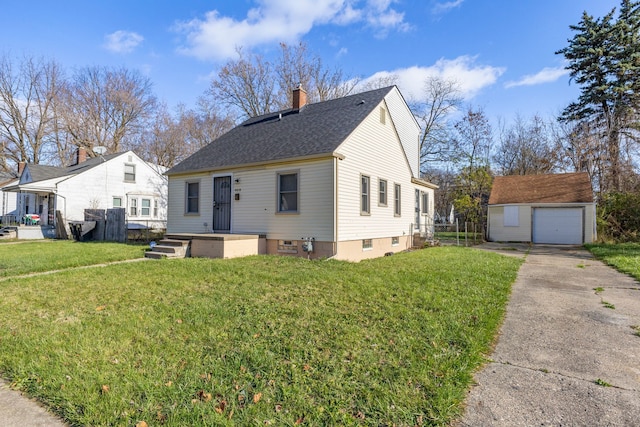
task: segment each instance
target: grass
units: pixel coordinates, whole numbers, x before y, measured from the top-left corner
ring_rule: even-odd
[[[18,389],[38,398],[73,425],[133,425],[143,420],[150,425],[180,426],[185,425],[446,425],[458,416],[474,371],[484,362],[504,314],[507,298],[522,260],[467,248],[441,247],[356,263],[332,261],[309,261],[297,258],[257,256],[231,260],[190,259],[153,261],[63,272],[45,276],[0,281],[0,371]]]
[[[616,244],[600,243],[598,244],[589,244],[585,245],[592,254],[597,258],[621,271],[634,277],[640,281],[640,243],[624,243]]]
[[[609,383],[599,378],[595,380],[594,383],[603,387],[611,387],[613,386]]]
[[[23,241],[15,244],[0,244],[0,277],[4,277],[76,267],[143,257],[145,247],[141,246],[102,242],[49,241]]]

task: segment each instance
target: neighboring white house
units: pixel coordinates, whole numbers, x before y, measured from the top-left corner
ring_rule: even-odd
[[[550,244],[580,244],[593,242],[596,238],[595,206],[591,184],[588,173],[575,173],[495,177],[489,201],[488,214],[488,238],[492,241],[545,243]]]
[[[18,177],[14,174],[5,172],[0,174],[0,223],[4,225],[15,222],[17,215],[17,198],[15,193],[5,192],[1,188],[7,186],[18,184]]]
[[[420,128],[398,89],[393,86],[314,104],[306,104],[306,93],[301,88],[293,91],[293,108],[247,120],[168,171],[169,191],[167,234],[186,234],[225,233],[263,236],[267,239],[260,252],[360,260],[403,250],[411,246],[413,235],[432,226],[434,191],[436,186],[419,178],[420,155],[419,146]],[[304,250],[309,239],[314,243],[310,254]]]
[[[126,217],[130,228],[150,227],[163,229],[166,219],[167,187],[166,178],[163,174],[165,169],[148,163],[131,151],[115,154],[87,158],[85,149],[78,150],[77,164],[67,167],[58,167],[35,164],[19,164],[19,182],[3,187],[1,191],[17,193],[16,215],[19,219],[28,214],[39,214],[41,226],[54,226],[56,219],[55,212],[59,211],[64,221],[84,221],[84,209],[106,209],[120,207],[126,209]]]

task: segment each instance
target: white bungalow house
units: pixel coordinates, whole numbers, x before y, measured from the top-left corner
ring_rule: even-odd
[[[488,238],[492,241],[543,243],[546,244],[580,244],[593,242],[596,238],[596,209],[590,179],[586,172],[573,173],[495,177],[489,201],[488,212]]]
[[[16,223],[17,213],[17,196],[13,193],[2,191],[2,187],[18,184],[18,177],[13,173],[2,172],[0,175],[0,224],[4,225]]]
[[[127,221],[129,228],[163,228],[166,220],[166,206],[167,196],[166,177],[162,174],[166,169],[147,163],[132,151],[88,158],[84,149],[80,148],[77,154],[77,161],[75,165],[67,167],[60,167],[19,163],[19,182],[4,186],[1,191],[17,193],[17,202],[16,213],[19,220],[34,214],[38,215],[43,237],[55,237],[55,223],[61,218],[65,224],[71,221],[83,221],[85,209],[125,208]],[[55,215],[58,210],[60,217]]]
[[[217,256],[228,257],[257,253],[280,254],[358,260],[380,256],[410,248],[415,233],[426,231],[433,218],[434,185],[419,178],[419,126],[398,89],[393,86],[319,103],[307,104],[304,89],[294,89],[292,109],[248,119],[168,171],[169,195],[167,236],[192,239],[191,256]],[[238,250],[212,249],[215,241],[226,241],[230,247],[243,237],[255,242]]]

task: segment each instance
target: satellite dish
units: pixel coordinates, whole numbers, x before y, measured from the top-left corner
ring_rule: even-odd
[[[107,148],[103,146],[97,146],[93,148],[94,153],[95,153],[99,155],[103,155],[107,150]]]

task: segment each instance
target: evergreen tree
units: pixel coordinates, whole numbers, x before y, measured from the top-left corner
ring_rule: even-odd
[[[571,72],[571,78],[581,86],[581,93],[577,101],[570,104],[563,112],[559,119],[564,122],[573,123],[578,127],[594,129],[600,142],[600,158],[606,159],[607,174],[605,182],[601,183],[606,189],[621,190],[621,177],[626,161],[624,157],[630,151],[621,149],[622,145],[637,140],[640,79],[640,46],[639,42],[640,20],[640,1],[622,0],[619,16],[615,18],[615,9],[603,17],[596,19],[585,12],[579,24],[570,26],[575,33],[568,46],[555,53],[563,55],[569,62],[568,68]]]

